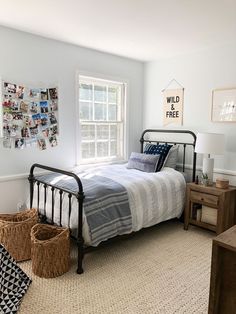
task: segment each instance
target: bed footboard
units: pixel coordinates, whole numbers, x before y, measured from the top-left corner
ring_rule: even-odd
[[[61,222],[62,218],[62,212],[63,192],[68,194],[69,207],[68,218],[68,222],[70,221],[71,209],[71,199],[73,194],[76,198],[78,203],[78,233],[76,239],[75,239],[77,244],[78,250],[78,260],[77,273],[82,275],[83,271],[82,263],[84,252],[84,241],[82,233],[83,211],[83,203],[84,197],[83,186],[81,181],[79,177],[74,173],[55,168],[50,167],[36,163],[31,166],[30,173],[28,179],[30,183],[30,207],[32,208],[33,203],[34,191],[35,185],[37,188],[37,207],[39,211],[40,191],[40,184],[42,184],[44,189],[44,212],[40,218],[43,223],[46,219],[46,202],[47,194],[46,192],[48,188],[51,188],[51,198],[52,206],[51,211],[52,209],[51,216],[52,218],[50,223],[54,224],[55,189],[59,190],[60,199],[59,204],[60,202],[60,211],[59,213],[60,217],[60,221],[59,225],[62,226]],[[78,188],[77,192],[72,192],[64,188],[58,187],[58,188],[53,185],[44,182],[35,176],[34,173],[35,168],[37,168],[71,177],[74,178],[77,184]]]

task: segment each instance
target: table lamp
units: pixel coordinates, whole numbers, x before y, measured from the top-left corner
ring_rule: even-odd
[[[197,136],[195,148],[195,152],[198,153],[203,154],[207,154],[208,156],[203,158],[203,164],[202,171],[205,176],[206,174],[209,181],[209,184],[212,184],[213,180],[214,159],[210,157],[210,154],[217,155],[223,155],[224,151],[224,134],[210,133],[198,133]]]

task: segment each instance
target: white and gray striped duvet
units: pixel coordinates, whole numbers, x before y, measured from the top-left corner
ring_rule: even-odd
[[[73,170],[79,177],[86,178],[90,178],[94,176],[101,176],[115,181],[123,186],[127,191],[132,220],[132,231],[137,231],[143,228],[151,226],[163,221],[180,216],[184,207],[185,187],[186,184],[183,175],[179,172],[171,168],[164,168],[161,172],[153,173],[148,173],[133,169],[127,169],[127,165],[112,165],[100,167],[94,167],[82,172],[77,169]],[[76,199],[72,199],[72,208],[70,226],[72,230],[76,230],[77,226],[77,203]],[[84,217],[83,230],[84,238],[87,245],[91,245],[91,239],[86,217]],[[55,204],[55,222],[59,221],[59,210],[59,198],[55,194],[56,199]],[[67,212],[68,206],[68,202],[66,198],[63,204],[64,212]],[[66,213],[62,218],[63,225],[68,225]],[[39,208],[43,209],[43,190],[42,192]],[[47,206],[49,210],[51,204],[49,204],[49,198],[48,197]],[[48,216],[50,216],[50,211],[48,210]],[[37,199],[36,194],[33,200]]]

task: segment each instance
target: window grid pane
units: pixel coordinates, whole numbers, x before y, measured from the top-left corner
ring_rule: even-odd
[[[93,85],[91,84],[85,84],[81,83],[80,85],[79,83],[80,90],[80,94],[79,92],[80,98],[80,100],[85,100],[90,101],[92,100],[92,96],[93,92],[92,93]]]

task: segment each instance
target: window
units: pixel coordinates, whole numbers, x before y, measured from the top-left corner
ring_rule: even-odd
[[[124,130],[125,122],[124,118],[125,104],[125,83],[109,81],[82,76],[79,76],[79,101],[80,123],[80,137],[81,141],[80,150],[80,155],[83,162],[90,162],[109,161],[113,160],[124,159]]]

